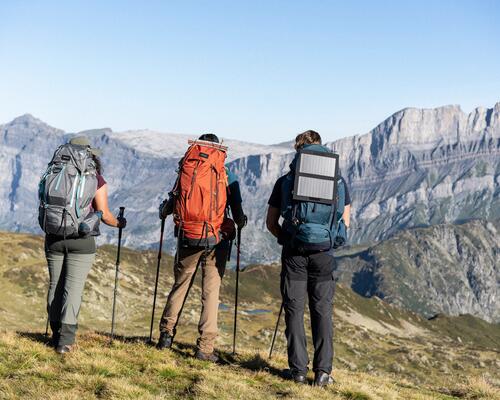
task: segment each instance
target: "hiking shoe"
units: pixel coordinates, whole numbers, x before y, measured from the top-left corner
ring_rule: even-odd
[[[158,348],[156,349],[162,350],[166,348],[171,348],[173,341],[173,336],[169,334],[166,332],[161,332],[159,340],[156,347]]]
[[[72,351],[72,350],[71,346],[67,345],[56,346],[55,350],[57,354],[63,355]]]
[[[302,373],[297,371],[289,370],[285,370],[284,375],[285,379],[291,380],[298,384],[303,384],[307,383],[306,373]]]
[[[219,362],[219,358],[214,352],[210,353],[205,353],[199,350],[197,350],[195,356],[195,358],[199,360],[213,362],[213,363],[217,363]]]
[[[333,378],[328,374],[322,371],[320,371],[315,374],[314,386],[322,387],[333,384],[335,382]]]

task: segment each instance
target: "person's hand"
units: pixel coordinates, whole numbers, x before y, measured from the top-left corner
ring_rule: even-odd
[[[159,209],[159,217],[160,219],[164,219],[169,215],[173,213],[174,203],[173,197],[168,197],[170,198],[166,199],[160,204]]]
[[[117,227],[121,229],[125,228],[127,224],[127,221],[125,217],[117,217],[118,224]]]
[[[237,221],[236,222],[237,225],[239,230],[241,230],[246,226],[248,219],[246,215],[242,215],[244,216]]]
[[[159,217],[160,219],[164,219],[166,218],[168,214],[167,213],[168,199],[166,199],[160,204],[159,209]]]
[[[224,240],[233,241],[236,237],[236,232],[235,225],[234,221],[230,218],[224,218],[224,220],[220,228],[221,234]]]

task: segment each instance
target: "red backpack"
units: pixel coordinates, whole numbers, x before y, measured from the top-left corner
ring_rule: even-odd
[[[180,164],[179,174],[175,190],[176,194],[176,199],[174,207],[174,222],[186,239],[198,240],[202,243],[207,243],[215,239],[215,243],[220,242],[220,229],[224,219],[227,197],[227,174],[225,168],[226,151],[227,147],[216,143],[205,141],[198,140],[189,142],[190,146]]]

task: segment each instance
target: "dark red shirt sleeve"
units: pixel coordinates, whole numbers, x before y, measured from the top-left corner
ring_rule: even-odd
[[[97,174],[97,190],[99,189],[107,183],[103,177],[99,174]]]

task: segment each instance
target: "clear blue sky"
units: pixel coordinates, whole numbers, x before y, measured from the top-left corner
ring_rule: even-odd
[[[70,131],[109,126],[115,130],[143,128],[182,133],[214,132],[223,136],[264,143],[287,141],[300,131],[310,128],[318,130],[328,140],[366,132],[394,112],[407,106],[428,107],[459,103],[466,112],[477,106],[491,106],[500,99],[500,1],[493,1],[261,1],[66,1],[7,1],[0,2],[0,122],[6,122],[21,114],[29,112],[54,126]]]

